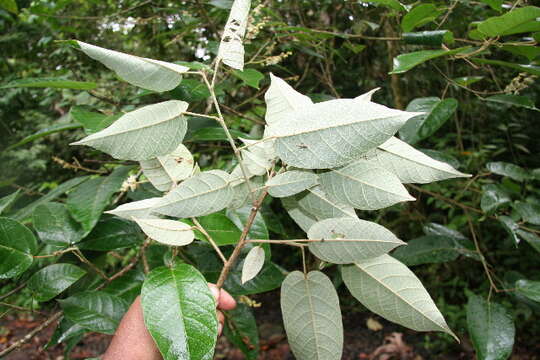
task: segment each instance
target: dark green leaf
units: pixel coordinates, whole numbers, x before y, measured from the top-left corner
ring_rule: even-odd
[[[72,264],[54,264],[46,267],[33,274],[28,283],[28,287],[34,294],[35,300],[42,302],[50,300],[61,293],[82,277],[86,272],[86,271]]]
[[[64,317],[60,322],[60,323],[55,330],[49,341],[45,347],[45,349],[50,348],[48,347],[54,346],[67,341],[73,338],[76,338],[83,335],[87,331],[79,325],[72,322]]]
[[[17,276],[25,271],[32,265],[33,259],[33,255],[37,250],[37,242],[33,234],[28,228],[14,220],[6,218],[0,217],[0,279],[7,279]]]
[[[398,1],[396,0],[372,0],[368,2],[370,3],[379,4],[385,6],[386,6],[394,10],[401,12],[406,10],[405,6]]]
[[[486,98],[487,101],[496,102],[514,106],[526,108],[532,110],[540,111],[540,109],[536,108],[534,102],[530,98],[523,96],[507,94],[497,95],[491,96]]]
[[[393,65],[393,70],[388,74],[398,74],[406,72],[416,66],[432,59],[438,58],[438,57],[455,55],[464,52],[470,48],[468,47],[463,47],[450,50],[424,50],[410,53],[402,54],[394,58]]]
[[[260,239],[265,240],[269,239],[269,232],[263,217],[259,211],[256,215],[252,225],[249,232],[248,231],[247,239]],[[227,217],[239,228],[237,229],[243,230],[246,223],[249,217],[251,210],[251,206],[247,206],[237,209],[228,209],[226,213]],[[271,252],[270,245],[267,243],[261,245],[264,249],[267,261],[271,256]]]
[[[20,189],[15,192],[11,194],[0,199],[0,215],[5,212],[9,211],[10,207],[15,203],[21,190]]]
[[[510,356],[513,347],[515,332],[514,322],[511,316],[503,306],[492,302],[487,302],[479,296],[471,295],[467,305],[467,322],[468,330],[475,348],[478,360],[505,360]]]
[[[523,56],[529,60],[530,61],[532,61],[540,56],[540,47],[536,46],[514,45],[503,45],[500,49],[507,51],[516,55]]]
[[[408,241],[407,246],[403,246],[395,250],[392,254],[392,256],[409,266],[432,263],[441,263],[455,260],[460,255],[456,248],[456,243],[450,238],[443,236],[432,236],[425,236]]]
[[[84,231],[87,234],[94,228],[105,208],[109,205],[112,195],[118,191],[132,168],[127,166],[122,166],[117,168],[108,176],[103,176],[90,179],[82,184],[69,194],[67,201],[67,207],[73,217],[81,224]]]
[[[485,77],[481,76],[466,76],[462,77],[454,78],[453,81],[462,86],[467,86],[475,83],[482,80]]]
[[[198,220],[203,227],[218,245],[229,245],[236,244],[240,238],[241,232],[239,229],[228,217],[221,213],[215,213],[210,215],[199,217]],[[203,235],[200,240],[207,240]]]
[[[500,216],[497,218],[510,237],[516,245],[517,247],[517,245],[520,241],[519,237],[517,236],[517,232],[519,228],[518,224],[508,216]]]
[[[66,299],[62,300],[58,300],[62,308],[67,319],[75,323],[88,330],[108,334],[113,334],[125,312],[127,311],[128,305],[125,301],[118,297],[101,291],[87,291],[73,295]]]
[[[195,79],[183,79],[181,83],[174,89],[169,92],[173,98],[179,100],[183,100],[187,102],[194,102],[201,101],[207,99],[211,95],[208,89],[204,83]]]
[[[241,281],[241,275],[244,259],[243,259],[237,263],[237,264],[231,272],[225,282],[224,287],[228,292],[235,296],[256,294],[274,290],[280,286],[284,278],[282,271],[277,266],[271,262],[266,262],[263,268],[255,278],[243,284]],[[243,252],[245,256],[249,247]]]
[[[128,272],[124,275],[114,280],[107,285],[103,290],[103,291],[119,297],[123,299],[128,303],[132,303],[138,295],[140,295],[142,285],[145,277],[143,272],[137,269]]]
[[[456,169],[460,168],[461,167],[461,163],[454,157],[446,153],[440,151],[428,149],[417,149],[432,158],[439,161],[444,162],[450,165]]]
[[[26,137],[20,141],[7,147],[6,150],[10,150],[18,147],[28,143],[55,133],[77,129],[83,127],[79,124],[73,123],[69,123],[67,124],[59,124],[48,127],[38,131],[35,133]]]
[[[33,213],[33,225],[40,239],[46,243],[59,246],[67,246],[79,242],[84,235],[82,229],[78,223],[71,217],[69,212],[64,204],[51,202],[37,206]]]
[[[259,338],[257,324],[251,308],[244,304],[239,303],[236,308],[227,312],[224,330],[224,334],[231,343],[232,343],[243,352],[247,360],[256,360],[259,353]]]
[[[517,293],[522,295],[536,302],[540,302],[540,281],[534,281],[522,279],[523,280],[518,280],[515,284],[515,286]]]
[[[16,14],[18,13],[18,8],[17,4],[15,0],[0,0],[0,8],[6,9],[5,10],[13,13]]]
[[[232,72],[234,76],[238,77],[240,79],[246,84],[254,88],[259,89],[260,87],[260,82],[264,79],[264,75],[258,71],[254,69],[249,68],[247,69],[242,70],[244,71],[235,70]]]
[[[433,21],[444,11],[439,11],[434,4],[428,3],[424,3],[416,6],[404,16],[401,22],[401,27],[404,32],[409,32],[415,28],[423,25]]]
[[[64,89],[87,90],[91,90],[96,88],[98,84],[91,82],[86,82],[74,81],[66,79],[60,78],[26,78],[12,81],[6,84],[0,86],[0,89],[11,88],[51,88]]]
[[[448,30],[436,30],[434,31],[410,32],[403,33],[402,36],[405,42],[409,44],[428,45],[440,45],[443,43],[448,44],[452,44],[454,41],[454,37],[452,32]]]
[[[512,204],[512,205],[520,215],[523,221],[536,225],[540,225],[540,206],[535,204],[526,203],[517,201]]]
[[[98,222],[96,226],[79,246],[82,249],[102,251],[107,251],[124,248],[133,247],[143,242],[142,234],[139,228],[134,222],[116,217],[106,217]]]
[[[108,116],[97,112],[91,111],[82,106],[73,106],[70,111],[70,116],[76,121],[83,126],[86,133],[88,134],[92,134],[104,129],[110,125],[115,121],[122,116],[122,114],[112,115]]]
[[[521,71],[519,72],[524,72],[532,74],[540,77],[540,66],[535,65],[519,64],[498,60],[487,59],[477,58],[472,58],[471,60],[478,63],[492,65],[496,65],[503,66],[515,69]]]
[[[177,264],[173,268],[163,267],[156,268],[147,276],[142,289],[142,305],[145,324],[156,343],[165,360],[212,360],[217,337],[217,331],[218,323],[215,309],[216,305],[215,300],[203,276],[192,266],[185,264]]]
[[[536,31],[540,31],[540,22],[536,21],[536,18],[540,17],[540,8],[532,6],[525,6],[527,7],[518,8],[511,10],[511,11],[500,16],[490,18],[478,24],[477,30],[488,37],[493,37]]]
[[[487,169],[491,172],[498,175],[505,176],[517,181],[522,182],[530,178],[529,173],[524,169],[517,165],[505,162],[490,162],[486,164]]]
[[[461,233],[455,230],[449,228],[443,225],[436,223],[427,223],[423,228],[425,234],[428,235],[441,236],[452,239],[454,243],[454,248],[464,256],[480,261],[480,256],[477,252],[473,243]]]
[[[532,247],[537,251],[540,252],[540,237],[533,233],[522,230],[517,230],[516,232],[519,237],[527,242]]]
[[[224,131],[221,127],[207,127],[194,131],[189,140],[190,141],[198,142],[209,141],[229,141]],[[230,132],[234,139],[239,137],[244,138],[251,139],[251,136],[240,131],[232,129],[229,129]]]
[[[504,0],[481,0],[479,1],[488,5],[493,9],[500,12],[502,9],[502,5],[504,2]]]
[[[481,187],[482,188],[481,209],[488,214],[492,213],[500,207],[511,202],[511,198],[509,194],[500,186],[495,184],[488,184]]]

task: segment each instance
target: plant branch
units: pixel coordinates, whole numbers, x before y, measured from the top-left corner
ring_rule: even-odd
[[[192,218],[193,223],[196,225],[197,230],[198,230],[203,234],[214,249],[225,265],[227,263],[227,259],[226,258],[219,248],[219,247],[213,239],[204,228],[198,221],[196,218]]]
[[[13,289],[11,290],[7,293],[0,296],[0,300],[2,300],[9,297],[10,296],[16,293],[21,290],[25,287],[26,287],[27,283],[26,282],[19,285]]]

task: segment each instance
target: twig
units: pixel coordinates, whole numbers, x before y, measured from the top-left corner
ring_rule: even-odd
[[[38,255],[32,257],[36,258],[45,258],[54,257],[66,253],[74,251],[76,251],[79,249],[76,247],[72,247],[56,251],[50,254],[42,255]]]
[[[46,313],[32,309],[21,307],[13,304],[2,302],[0,302],[0,306],[3,306],[14,309],[14,310],[26,312],[37,313],[43,315]]]
[[[233,114],[261,125],[265,125],[265,122],[263,121],[247,115],[241,112],[223,104],[221,104],[222,108],[229,112]]]
[[[227,259],[221,251],[216,243],[213,239],[204,228],[198,221],[196,218],[192,218],[193,223],[196,225],[197,229],[198,230],[203,234],[214,249],[225,265],[227,263]]]
[[[77,249],[73,251],[74,255],[82,262],[86,264],[99,275],[104,279],[108,281],[109,279],[105,273],[86,258],[81,251],[77,248]]]
[[[16,293],[21,290],[25,287],[26,287],[27,283],[21,283],[23,284],[19,284],[18,286],[11,290],[7,293],[0,296],[0,300],[2,300],[9,297],[10,296]]]
[[[219,121],[219,118],[215,116],[212,116],[204,114],[188,112],[187,111],[182,114],[184,114],[192,116],[199,117],[207,118]]]
[[[87,172],[99,174],[108,174],[108,171],[90,169],[83,166],[79,164],[77,160],[75,159],[76,163],[70,163],[56,156],[52,156],[52,160],[62,166],[63,168],[75,170],[76,171],[81,170]]]

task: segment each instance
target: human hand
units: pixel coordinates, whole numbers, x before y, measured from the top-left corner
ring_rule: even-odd
[[[146,328],[144,322],[140,297],[137,297],[122,319],[108,348],[102,359],[107,360],[162,360],[161,355],[150,334]],[[218,334],[221,335],[223,328],[224,320],[224,316],[221,310],[233,310],[236,306],[236,302],[232,296],[222,289],[218,289],[214,284],[208,283],[209,287],[216,300],[217,308],[217,317],[219,322],[218,329]]]

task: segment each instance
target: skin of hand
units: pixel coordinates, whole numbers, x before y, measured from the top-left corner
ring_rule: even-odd
[[[103,355],[102,360],[162,360],[162,357],[150,334],[146,328],[144,322],[140,296],[135,300],[122,319],[110,344],[105,354]],[[219,322],[218,329],[219,336],[221,335],[224,321],[224,314],[219,310],[231,310],[236,307],[236,303],[233,297],[224,290],[218,288],[213,284],[209,283],[209,287],[216,300],[217,308],[217,317]]]

